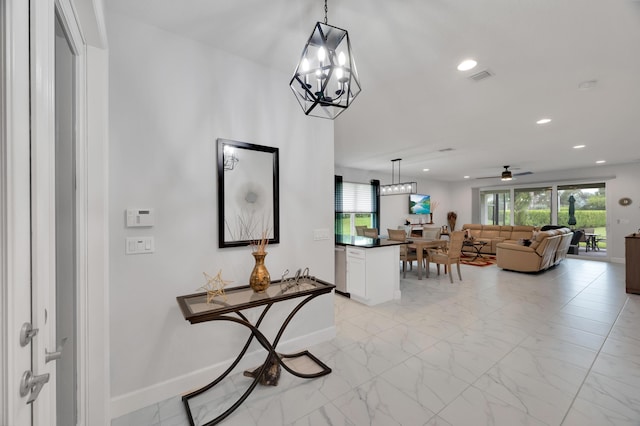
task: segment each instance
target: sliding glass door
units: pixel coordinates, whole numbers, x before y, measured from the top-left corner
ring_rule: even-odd
[[[480,193],[481,207],[480,211],[481,217],[481,224],[490,225],[511,225],[511,197],[510,190],[501,190],[499,191],[484,191]]]

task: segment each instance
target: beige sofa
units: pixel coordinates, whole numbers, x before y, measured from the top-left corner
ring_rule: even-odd
[[[496,254],[497,262],[497,266],[503,269],[524,272],[536,272],[541,271],[558,264],[566,257],[573,233],[569,228],[562,228],[560,229],[537,232],[529,247],[517,243],[509,242],[502,242],[497,244],[497,250]]]
[[[536,228],[532,226],[484,225],[478,224],[463,224],[462,231],[468,230],[470,236],[479,241],[485,241],[488,243],[481,249],[481,253],[497,254],[497,243],[506,242],[516,244],[522,239],[531,239]],[[462,249],[469,252],[473,249],[469,247],[465,247]]]

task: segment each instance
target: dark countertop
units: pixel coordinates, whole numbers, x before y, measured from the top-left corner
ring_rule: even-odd
[[[410,241],[404,241],[406,242],[385,239],[383,238],[372,238],[357,236],[352,236],[342,235],[340,236],[336,236],[336,245],[347,246],[351,246],[365,248],[372,248],[383,247],[406,244],[410,243]]]

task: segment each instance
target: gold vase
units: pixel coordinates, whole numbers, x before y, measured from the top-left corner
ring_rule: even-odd
[[[261,253],[253,252],[252,254],[255,259],[255,265],[252,272],[250,276],[250,286],[254,292],[259,293],[263,293],[269,287],[270,283],[270,275],[264,263],[264,259],[268,253]]]

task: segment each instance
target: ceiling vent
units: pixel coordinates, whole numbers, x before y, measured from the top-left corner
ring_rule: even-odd
[[[443,149],[439,149],[438,152],[448,152],[456,150],[453,148],[445,148]]]
[[[469,76],[468,78],[474,81],[478,82],[493,76],[491,72],[487,70],[484,70]]]

